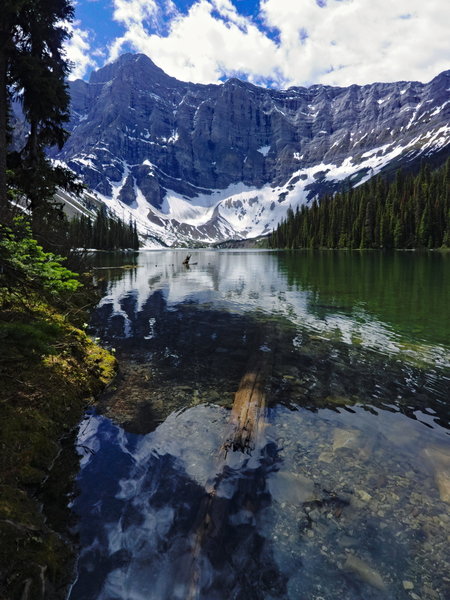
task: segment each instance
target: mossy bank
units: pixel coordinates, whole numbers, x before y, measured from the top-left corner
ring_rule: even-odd
[[[116,371],[116,360],[111,354],[97,345],[80,329],[74,326],[53,308],[44,303],[19,306],[16,302],[13,308],[3,309],[0,313],[0,343],[2,350],[0,357],[0,403],[1,409],[0,432],[0,577],[0,596],[1,600],[54,599],[64,598],[72,575],[73,547],[65,530],[64,516],[55,527],[55,510],[65,510],[75,471],[65,468],[58,474],[59,486],[55,501],[59,508],[49,507],[45,493],[65,440],[72,446],[73,432],[85,409],[113,378]]]

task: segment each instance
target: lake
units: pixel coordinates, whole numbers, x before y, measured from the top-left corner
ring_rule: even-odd
[[[121,365],[118,379],[80,424],[77,443],[81,462],[72,507],[80,543],[76,579],[70,591],[69,600],[274,600],[442,600],[450,598],[450,318],[450,255],[445,253],[381,252],[191,250],[191,267],[182,266],[186,251],[166,250],[124,254],[96,254],[95,278],[104,295],[92,315],[90,330],[107,347],[114,349]],[[256,363],[261,377],[260,391],[266,402],[258,408],[258,424],[246,449],[228,445],[232,402]]]

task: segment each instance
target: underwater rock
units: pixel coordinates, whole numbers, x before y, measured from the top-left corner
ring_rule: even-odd
[[[379,573],[362,560],[354,555],[349,555],[344,565],[345,569],[353,572],[357,575],[364,581],[376,588],[382,590],[386,589],[386,585]]]
[[[360,499],[366,502],[370,501],[372,498],[373,497],[364,490],[358,490],[357,493]]]
[[[439,492],[441,500],[450,504],[450,450],[442,447],[433,447],[425,448],[424,453],[433,466],[435,479]]]
[[[341,448],[354,448],[359,446],[358,441],[360,436],[360,432],[356,430],[350,429],[335,429],[333,436],[333,452]]]
[[[333,454],[329,452],[323,451],[325,452],[321,452],[318,458],[318,459],[320,462],[324,462],[330,464],[332,461],[333,463]]]
[[[314,499],[314,482],[310,479],[299,474],[283,471],[279,471],[272,474],[268,479],[268,486],[270,493],[275,500],[280,503],[285,502],[292,504],[298,504],[310,501]]]

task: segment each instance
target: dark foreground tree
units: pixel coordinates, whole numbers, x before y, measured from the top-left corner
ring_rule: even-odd
[[[7,182],[6,178],[7,160],[7,140],[8,118],[10,95],[8,87],[11,81],[10,76],[10,71],[11,57],[13,53],[15,35],[18,29],[17,18],[24,0],[4,0],[0,12],[0,218],[4,218],[7,207]]]
[[[52,195],[57,185],[70,182],[70,177],[63,177],[60,169],[53,169],[45,154],[45,148],[52,146],[62,146],[68,135],[63,126],[69,117],[69,97],[66,80],[70,65],[64,54],[63,45],[69,34],[63,23],[73,20],[73,8],[70,0],[3,0],[0,12],[0,211],[5,214],[8,198],[7,177],[8,120],[12,99],[20,101],[29,128],[29,132],[24,147],[9,157],[12,174],[11,186],[27,199],[33,212],[41,210]]]

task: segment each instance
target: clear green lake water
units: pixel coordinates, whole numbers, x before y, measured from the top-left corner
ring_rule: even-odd
[[[220,251],[206,250],[191,251],[191,268],[181,265],[186,251],[168,250],[121,254],[97,253],[95,277],[104,294],[92,316],[91,333],[117,352],[122,371],[115,385],[79,425],[80,469],[73,509],[81,545],[76,576],[69,600],[273,600],[445,600],[450,597],[450,254],[438,253]],[[256,353],[271,356],[266,380],[267,409],[264,424],[251,453],[230,452],[224,463],[217,458],[226,434],[231,404],[249,360]],[[198,534],[208,505],[209,528],[199,545]]]

